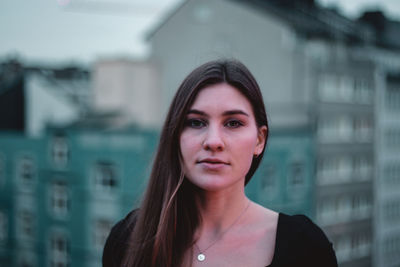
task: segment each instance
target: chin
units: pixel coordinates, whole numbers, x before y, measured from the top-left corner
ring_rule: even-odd
[[[231,180],[231,178],[224,177],[213,175],[207,175],[207,177],[202,176],[202,178],[196,179],[192,179],[188,178],[190,182],[199,188],[205,191],[216,192],[214,191],[219,191],[230,188],[231,187],[239,182],[238,180]],[[244,186],[244,182],[243,180],[243,184]]]

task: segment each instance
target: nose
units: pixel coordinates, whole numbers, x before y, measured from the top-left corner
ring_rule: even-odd
[[[222,134],[221,133],[219,128],[215,126],[210,125],[208,128],[204,138],[203,147],[205,150],[214,151],[220,151],[224,150],[225,146]]]

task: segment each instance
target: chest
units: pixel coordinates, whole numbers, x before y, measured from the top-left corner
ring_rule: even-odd
[[[193,255],[191,260],[193,267],[216,266],[228,266],[232,267],[237,266],[266,266],[271,263],[274,253],[276,232],[271,229],[260,229],[250,230],[249,231],[245,231],[239,235],[233,235],[224,237],[218,242],[204,251],[201,251],[205,257],[204,261],[199,261],[197,258],[200,252],[198,248],[194,247],[192,251]]]

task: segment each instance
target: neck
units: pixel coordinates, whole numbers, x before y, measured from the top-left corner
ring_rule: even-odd
[[[238,225],[239,221],[235,222],[248,206],[249,200],[245,195],[243,186],[241,189],[234,189],[229,191],[219,192],[204,192],[203,200],[200,206],[200,211],[202,219],[201,224],[196,235],[202,239],[209,240],[213,240],[226,230],[228,227],[232,226],[232,222]]]

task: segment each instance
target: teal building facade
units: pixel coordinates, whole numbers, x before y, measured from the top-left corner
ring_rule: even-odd
[[[37,167],[43,164],[43,158],[39,157],[39,152],[43,145],[42,140],[28,140],[20,134],[14,133],[9,133],[5,134],[1,134],[0,143],[0,266],[14,266],[16,263],[23,267],[24,262],[31,262],[36,260],[39,249],[36,242],[36,238],[39,233],[37,228],[38,224],[36,220],[38,213],[37,207],[38,201],[37,193],[39,186],[37,171]]]
[[[15,134],[0,134],[0,175],[1,179],[0,198],[0,266],[37,267],[47,266],[51,267],[76,266],[101,266],[101,255],[105,240],[113,224],[135,206],[145,185],[157,138],[156,132],[133,129],[106,132],[98,129],[66,128],[68,129],[50,129],[45,137],[38,139],[31,139]]]

